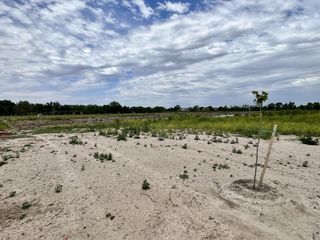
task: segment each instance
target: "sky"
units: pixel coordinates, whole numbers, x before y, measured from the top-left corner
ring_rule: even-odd
[[[320,0],[314,0],[177,0],[67,0],[0,0],[0,99],[8,99],[16,102],[22,100],[43,103],[51,101],[57,101],[63,104],[106,104],[112,101],[119,101],[122,105],[137,106],[173,106],[178,104],[184,107],[197,105],[208,106],[252,104],[252,90],[269,91],[269,102],[286,102],[293,101],[299,104],[316,101],[320,101]]]

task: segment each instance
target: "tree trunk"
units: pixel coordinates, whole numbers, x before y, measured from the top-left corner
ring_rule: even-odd
[[[260,118],[259,125],[258,136],[258,140],[256,150],[256,159],[254,167],[255,171],[254,169],[254,174],[253,189],[257,188],[256,187],[256,180],[257,170],[257,166],[259,158],[259,147],[261,136],[260,134],[262,125],[262,107],[260,104]]]

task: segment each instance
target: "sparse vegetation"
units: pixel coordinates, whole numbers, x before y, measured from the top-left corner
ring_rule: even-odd
[[[120,141],[126,141],[127,139],[127,134],[124,132],[120,133],[117,137],[117,140]]]
[[[27,201],[26,201],[22,203],[21,209],[27,209],[31,207],[32,205],[33,204]]]
[[[234,147],[232,150],[232,153],[241,154],[242,154],[242,150],[240,149],[238,149]]]
[[[189,179],[189,175],[188,174],[184,172],[184,173],[179,175],[179,177],[183,180]]]
[[[9,193],[9,197],[14,197],[16,195],[16,191],[12,191]]]
[[[150,183],[146,180],[144,180],[142,184],[142,188],[143,190],[147,190],[150,189]]]
[[[309,133],[309,135],[305,135],[301,137],[300,136],[300,140],[303,144],[312,145],[317,145],[319,144],[319,140],[317,138],[313,138]]]
[[[113,159],[113,155],[110,153],[100,153],[100,154],[97,152],[94,153],[94,157],[97,161],[98,160],[102,162],[107,161],[112,161]]]
[[[59,184],[57,184],[55,188],[55,192],[58,193],[62,192],[63,185]]]
[[[167,134],[164,132],[159,132],[158,135],[158,139],[159,141],[163,141],[167,138]]]
[[[217,168],[220,169],[229,169],[230,168],[228,164],[227,163],[223,164],[214,163],[212,167],[215,172]]]
[[[73,136],[71,136],[69,142],[69,144],[76,145],[83,145],[83,142],[79,139],[77,135]]]
[[[185,143],[182,147],[183,149],[187,149],[187,143]]]

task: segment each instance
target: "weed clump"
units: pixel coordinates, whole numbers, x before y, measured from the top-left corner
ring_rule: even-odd
[[[305,136],[300,137],[300,141],[304,144],[311,145],[317,145],[319,144],[319,140],[316,138],[314,138],[309,135],[305,135]]]
[[[242,154],[242,150],[241,149],[233,148],[232,151],[233,152],[231,153]]]
[[[127,134],[124,132],[120,133],[117,137],[117,140],[120,141],[126,141],[127,139]]]
[[[187,149],[187,144],[185,143],[182,147],[183,149]]]
[[[23,202],[23,203],[21,207],[21,209],[27,209],[31,207],[32,205],[30,202],[27,201]]]
[[[146,180],[144,180],[142,184],[142,188],[143,190],[147,190],[150,189],[150,183]]]
[[[102,161],[100,162],[109,161],[113,160],[113,156],[110,152],[109,154],[107,153],[102,153],[100,154],[97,152],[94,153],[94,158],[97,160]]]
[[[164,132],[160,132],[158,135],[158,139],[159,141],[163,141],[168,137],[166,133]]]
[[[69,144],[76,145],[83,145],[83,142],[79,139],[77,135],[73,136],[71,136],[69,142]]]
[[[58,193],[62,192],[63,185],[59,184],[55,187],[55,192]]]
[[[179,175],[179,177],[183,180],[189,179],[189,175],[185,172],[184,173]]]
[[[214,136],[211,141],[215,143],[222,143],[223,142],[222,138],[218,138],[217,136]]]
[[[14,197],[16,195],[16,191],[12,191],[9,193],[9,197]]]
[[[212,167],[215,172],[218,167],[219,171],[221,169],[229,169],[230,168],[228,164],[227,163],[223,164],[221,164],[215,163]]]

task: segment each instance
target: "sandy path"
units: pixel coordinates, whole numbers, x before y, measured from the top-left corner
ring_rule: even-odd
[[[206,144],[211,136],[200,136],[201,140],[195,141],[193,135],[184,140],[171,140],[159,141],[155,138],[129,139],[125,142],[88,133],[79,136],[86,145],[68,145],[68,135],[61,137],[49,134],[37,135],[32,138],[9,140],[0,142],[0,147],[4,154],[13,154],[27,144],[26,151],[20,152],[20,158],[9,159],[7,165],[0,166],[0,239],[169,239],[319,239],[320,225],[320,189],[319,185],[320,175],[320,155],[319,146],[305,146],[286,137],[275,143],[271,166],[267,172],[266,182],[277,190],[274,194],[256,194],[252,195],[235,191],[230,187],[234,180],[252,177],[253,169],[248,166],[254,162],[254,148],[243,149],[249,139],[239,137],[239,144],[218,143]],[[94,152],[113,154],[115,162],[99,162],[93,158]],[[228,163],[231,169],[211,169],[214,163],[223,164]],[[147,191],[140,189],[143,179],[150,181],[151,189]],[[20,209],[23,201],[33,202],[33,206],[26,210]],[[189,179],[184,181],[178,177],[184,170],[188,171]],[[243,154],[232,154],[232,147],[242,148]],[[54,191],[57,184],[63,184],[62,192],[58,193]],[[309,162],[309,168],[300,167],[305,160]],[[263,142],[262,156],[265,155],[267,143]],[[7,197],[12,190],[17,192],[13,198]],[[13,152],[4,152],[5,147],[9,147]],[[188,149],[181,149],[184,143],[188,144]],[[22,214],[26,214],[25,218],[19,219]]]

